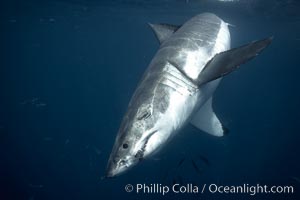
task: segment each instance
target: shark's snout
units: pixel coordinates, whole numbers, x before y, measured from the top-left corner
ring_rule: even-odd
[[[118,175],[119,174],[116,168],[116,164],[112,161],[109,161],[106,171],[105,176],[107,178],[112,178]]]
[[[114,178],[116,175],[112,170],[108,169],[107,169],[105,174],[105,178]]]
[[[130,167],[127,162],[128,161],[122,160],[117,160],[119,161],[114,160],[110,160],[107,167],[105,175],[105,177],[110,178],[116,177],[117,176],[123,173],[129,169]]]

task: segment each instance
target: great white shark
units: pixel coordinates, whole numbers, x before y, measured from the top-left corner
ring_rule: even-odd
[[[220,121],[213,111],[212,104],[213,94],[221,80],[222,77],[238,68],[242,64],[253,58],[271,43],[272,37],[257,41],[235,48],[230,49],[230,34],[227,23],[214,14],[210,13],[204,13],[195,16],[186,22],[181,26],[177,26],[168,24],[149,24],[153,30],[160,43],[160,47],[149,65],[131,99],[117,135],[107,166],[106,177],[113,177],[126,171],[138,163],[161,149],[184,126],[189,122],[201,130],[215,136],[223,136],[225,130]]]

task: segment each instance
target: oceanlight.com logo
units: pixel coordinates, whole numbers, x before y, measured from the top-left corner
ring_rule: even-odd
[[[182,184],[164,185],[156,183],[152,184],[148,184],[142,183],[144,184],[135,184],[137,185],[127,184],[125,187],[125,191],[129,193],[129,192],[133,192],[137,194],[158,194],[165,195],[169,193],[180,194],[201,194],[205,193],[218,194],[247,194],[252,196],[258,194],[294,194],[294,186],[270,186],[257,184],[255,185],[244,184],[236,186],[221,185],[213,184],[209,184],[197,185],[189,183],[187,184]]]

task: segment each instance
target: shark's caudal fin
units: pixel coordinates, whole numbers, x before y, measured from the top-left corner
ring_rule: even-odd
[[[199,129],[212,135],[220,137],[227,133],[228,131],[228,129],[224,128],[220,121],[215,114],[212,107],[212,96],[211,98],[207,100],[207,101],[192,118],[191,123],[193,125]]]
[[[160,43],[160,44],[162,43],[168,38],[175,32],[180,28],[180,26],[168,24],[154,24],[148,23],[150,27],[151,27]]]
[[[242,64],[248,61],[253,58],[270,44],[273,38],[274,37],[270,37],[265,39],[249,43],[249,44],[223,52],[220,53],[215,55],[206,65],[202,71],[199,75],[196,81],[199,86],[219,78],[233,71],[239,67]]]

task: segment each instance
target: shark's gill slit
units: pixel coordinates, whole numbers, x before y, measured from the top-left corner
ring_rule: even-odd
[[[151,112],[147,110],[144,110],[138,117],[137,119],[139,120],[146,119],[151,116]]]
[[[184,70],[182,70],[180,66],[176,63],[170,60],[167,60],[167,64],[168,63],[172,66],[183,75],[185,76],[183,77],[186,77],[189,81],[195,85],[193,79],[188,76]]]

